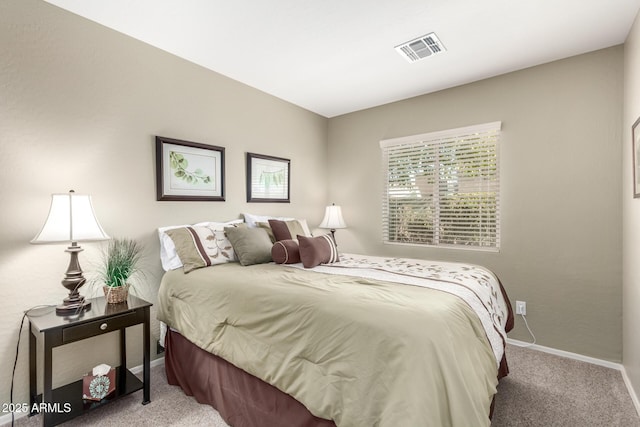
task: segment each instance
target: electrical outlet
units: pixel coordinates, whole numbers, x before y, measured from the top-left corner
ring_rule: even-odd
[[[522,301],[516,301],[516,314],[525,315],[526,315],[526,302]]]

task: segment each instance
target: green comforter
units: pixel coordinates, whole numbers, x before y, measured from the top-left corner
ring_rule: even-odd
[[[478,316],[463,300],[446,292],[376,280],[308,271],[271,264],[243,267],[235,262],[185,273],[182,269],[166,272],[159,291],[158,317],[199,347],[217,355],[296,398],[316,416],[333,420],[339,426],[476,427],[489,425],[489,407],[498,382],[496,360]]]

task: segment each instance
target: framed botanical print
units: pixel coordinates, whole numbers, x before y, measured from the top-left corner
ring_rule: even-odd
[[[225,165],[224,158],[225,149],[221,147],[163,137],[156,135],[156,161],[157,201],[225,201],[224,186],[224,169]]]
[[[632,127],[632,144],[633,152],[632,156],[633,162],[633,188],[634,198],[640,197],[640,118],[638,118]]]
[[[251,153],[247,153],[246,166],[247,202],[275,202],[290,203],[290,160],[288,159]]]

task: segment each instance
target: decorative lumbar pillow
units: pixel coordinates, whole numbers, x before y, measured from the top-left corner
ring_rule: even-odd
[[[308,237],[312,237],[305,220],[288,220],[286,221],[270,219],[268,222],[273,232],[276,241],[294,239],[298,235],[302,235]]]
[[[178,256],[184,268],[184,273],[189,273],[195,269],[233,261],[236,260],[232,245],[226,237],[225,232],[221,230],[214,230],[208,227],[196,226],[188,226],[186,227],[176,228],[164,231],[171,238]]]
[[[272,243],[266,230],[262,228],[234,227],[226,227],[225,231],[239,261],[244,266],[270,262],[272,261],[271,252]]]
[[[304,267],[307,268],[311,268],[323,264],[338,262],[339,258],[336,245],[330,234],[313,237],[307,237],[302,235],[298,235],[300,257]]]
[[[294,240],[280,240],[275,242],[271,250],[271,254],[274,262],[278,264],[290,264],[297,263],[301,262],[298,242]]]

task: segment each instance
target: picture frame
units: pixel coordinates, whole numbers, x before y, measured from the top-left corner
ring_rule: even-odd
[[[633,154],[632,152],[633,168],[633,188],[634,198],[640,198],[640,116],[635,122],[632,127],[632,146]]]
[[[291,163],[289,159],[252,153],[247,153],[246,158],[246,172],[247,202],[263,202],[290,203],[290,165]]]
[[[216,146],[158,136],[156,136],[156,177],[157,201],[225,201],[225,148]]]

